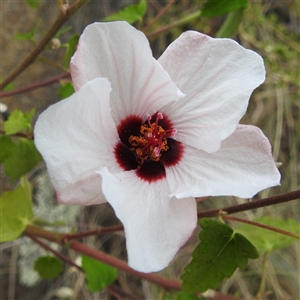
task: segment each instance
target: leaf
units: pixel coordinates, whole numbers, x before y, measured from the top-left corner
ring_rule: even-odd
[[[254,259],[258,257],[258,253],[254,246],[242,235],[234,232],[232,228],[220,222],[205,218],[200,220],[200,224],[203,229],[200,233],[199,237],[201,241],[193,253],[193,261],[185,268],[185,272],[182,278],[183,281],[182,290],[190,293],[199,292],[203,292],[209,289],[216,289],[224,278],[229,278],[234,272],[237,267],[244,268],[247,266],[248,258]]]
[[[29,140],[24,138],[20,138],[14,150],[8,158],[4,161],[4,165],[6,174],[10,177],[12,181],[17,179],[28,172],[32,170],[32,168],[36,166],[42,159],[41,155],[40,155],[35,146],[32,140]]]
[[[4,128],[5,133],[9,135],[17,133],[23,130],[27,130],[25,131],[28,132],[32,131],[31,121],[35,113],[35,109],[33,108],[28,114],[24,113],[19,110],[14,110],[10,115],[7,121],[5,121],[3,126]]]
[[[34,266],[34,270],[38,272],[41,277],[45,279],[52,279],[57,277],[63,270],[63,265],[61,261],[55,257],[51,256],[40,256],[35,262]]]
[[[28,32],[26,33],[18,33],[14,35],[14,39],[17,40],[29,40],[33,39],[34,35],[35,34],[37,29],[39,25],[39,21],[34,28]]]
[[[26,0],[26,2],[31,8],[35,9],[39,7],[40,0]]]
[[[20,183],[18,187],[14,190],[5,192],[1,195],[0,200],[1,223],[0,238],[0,242],[4,242],[13,240],[20,236],[26,227],[28,222],[33,216],[32,206],[31,185],[27,179],[24,177],[20,179]]]
[[[70,97],[75,91],[72,83],[68,82],[63,84],[62,84],[58,92],[58,94],[62,100],[63,99]]]
[[[258,251],[262,251],[262,252],[285,248],[286,247],[297,241],[297,239],[275,232],[258,227],[246,224],[244,224],[236,228],[236,231],[244,235],[256,246]],[[263,224],[291,232],[300,234],[300,222],[290,219],[284,220],[279,217],[273,217],[265,216],[254,220],[255,222]]]
[[[134,22],[142,20],[142,19],[145,14],[147,10],[147,1],[145,0],[139,0],[141,1],[137,4],[130,5],[121,10],[120,11],[105,18],[104,17],[104,21],[114,21],[121,20],[126,21],[130,24],[133,24]]]
[[[115,281],[118,275],[116,269],[108,265],[93,259],[87,256],[82,255],[82,267],[85,273],[85,274],[87,281],[87,286],[89,290],[89,291],[94,292],[99,291],[101,290]]]
[[[69,66],[70,60],[71,58],[74,54],[76,50],[79,39],[79,35],[78,34],[74,34],[69,40],[67,46],[67,50],[64,57],[64,65],[67,69]]]
[[[203,8],[202,12],[202,16],[211,17],[218,16],[237,10],[241,8],[247,8],[248,4],[248,0],[207,0],[204,5]]]
[[[182,290],[177,296],[178,297],[175,299],[179,300],[205,300],[204,298],[200,298],[194,294],[182,292]]]
[[[14,151],[16,147],[15,143],[13,142],[9,136],[1,135],[0,138],[0,163],[3,163]]]

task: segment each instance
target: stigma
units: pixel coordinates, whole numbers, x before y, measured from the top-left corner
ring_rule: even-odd
[[[155,122],[151,122],[152,118],[151,116],[148,116],[147,121],[140,126],[139,136],[131,135],[128,140],[129,143],[133,148],[136,154],[136,160],[140,166],[147,160],[151,160],[155,162],[159,161],[163,153],[169,149],[168,145],[167,138],[174,137],[176,133],[176,129],[169,129],[165,130],[162,126],[158,125],[159,120],[163,120],[163,114],[159,112],[156,115]]]

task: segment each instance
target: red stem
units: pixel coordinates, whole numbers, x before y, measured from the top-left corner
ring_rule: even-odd
[[[28,237],[38,244],[43,248],[50,252],[51,252],[56,256],[66,263],[73,266],[82,271],[82,268],[76,264],[70,259],[68,257],[53,249],[48,245],[42,241],[31,235],[27,234]]]
[[[12,96],[23,93],[40,88],[58,82],[63,79],[70,77],[70,73],[63,73],[65,74],[61,74],[53,78],[43,81],[37,83],[26,87],[20,88],[16,90],[4,92],[0,92],[0,98],[3,98]]]
[[[222,217],[223,219],[235,221],[248,224],[251,225],[265,229],[275,232],[292,237],[298,239],[300,239],[300,235],[292,232],[287,231],[277,228],[259,223],[243,219],[235,217],[228,216],[226,215],[222,215]]]
[[[257,200],[242,204],[226,207],[221,208],[213,210],[198,212],[198,218],[207,217],[212,217],[219,216],[221,211],[222,212],[226,212],[227,214],[231,214],[258,208],[272,205],[286,202],[298,199],[300,198],[300,190],[290,192],[263,199]]]

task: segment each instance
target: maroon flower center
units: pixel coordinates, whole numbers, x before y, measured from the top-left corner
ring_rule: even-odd
[[[119,134],[120,140],[116,145],[114,151],[116,159],[120,166],[125,170],[136,170],[136,174],[142,179],[149,182],[153,182],[165,178],[166,175],[165,168],[176,165],[180,160],[183,154],[183,145],[179,142],[173,139],[176,132],[168,118],[159,112],[148,118],[145,122],[138,116],[129,116],[120,123],[117,129]]]

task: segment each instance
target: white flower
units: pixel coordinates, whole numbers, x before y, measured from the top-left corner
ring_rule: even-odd
[[[261,57],[252,51],[245,49],[231,39],[214,39],[194,31],[185,32],[170,45],[157,62],[153,57],[147,40],[143,34],[125,22],[95,23],[86,28],[80,39],[77,51],[71,61],[71,71],[76,93],[69,98],[49,107],[38,119],[35,130],[35,141],[46,162],[59,203],[87,205],[101,203],[104,195],[125,227],[129,265],[134,269],[145,272],[158,271],[167,266],[178,250],[191,235],[196,225],[196,204],[192,197],[230,195],[247,198],[268,187],[279,184],[280,176],[272,158],[270,144],[259,128],[238,124],[247,107],[249,98],[253,90],[264,81],[265,71]]]

